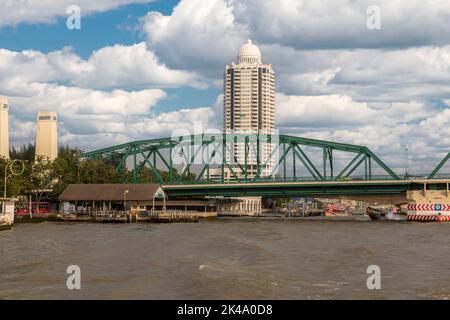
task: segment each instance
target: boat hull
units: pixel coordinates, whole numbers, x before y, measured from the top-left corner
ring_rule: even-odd
[[[10,224],[0,224],[0,231],[6,230],[10,230],[12,227],[12,225]]]

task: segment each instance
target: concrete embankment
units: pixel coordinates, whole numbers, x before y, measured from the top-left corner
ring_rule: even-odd
[[[64,222],[79,222],[102,223],[140,223],[147,222],[160,223],[183,222],[197,222],[204,219],[212,219],[216,218],[227,219],[263,220],[270,219],[307,221],[370,221],[369,217],[365,215],[333,216],[293,216],[289,217],[283,214],[275,213],[266,213],[258,215],[250,215],[237,212],[223,212],[219,213],[215,212],[179,211],[161,211],[157,212],[147,212],[143,213],[133,212],[98,212],[86,214],[58,214],[54,213],[48,214],[16,215],[15,219],[17,223],[26,223],[53,222],[57,221]]]
[[[55,213],[42,213],[38,214],[33,214],[15,215],[15,223],[36,223],[50,221],[57,221],[58,219],[57,214]]]

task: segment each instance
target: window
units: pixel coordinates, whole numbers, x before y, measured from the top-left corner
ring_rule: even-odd
[[[8,108],[8,104],[3,104],[3,108],[6,109]]]
[[[56,118],[55,116],[51,117],[53,116],[39,116],[39,120],[55,120],[56,122]]]

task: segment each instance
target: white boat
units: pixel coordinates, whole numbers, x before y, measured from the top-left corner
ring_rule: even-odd
[[[0,198],[0,230],[7,230],[11,229],[14,223],[14,207],[15,199],[5,198]]]
[[[439,222],[450,221],[450,204],[429,203],[425,204],[417,203],[409,203],[407,206],[407,217],[409,221],[424,222]]]

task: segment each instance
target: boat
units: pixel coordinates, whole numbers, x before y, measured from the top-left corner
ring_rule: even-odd
[[[7,230],[11,229],[14,223],[14,207],[15,199],[5,198],[0,198],[0,230]]]
[[[407,206],[407,217],[409,221],[420,222],[443,222],[450,221],[450,204],[429,203],[425,204],[417,203],[409,203]]]
[[[398,221],[402,221],[407,220],[407,215],[403,213],[395,208],[378,207],[374,207],[368,206],[366,210],[366,214],[373,220],[383,220]]]
[[[13,216],[9,213],[0,213],[0,230],[8,230],[12,228],[14,222],[12,217],[11,219],[11,216]]]
[[[348,206],[341,204],[327,204],[324,209],[324,212],[325,216],[329,217],[336,216],[347,216],[351,215],[351,212]]]

